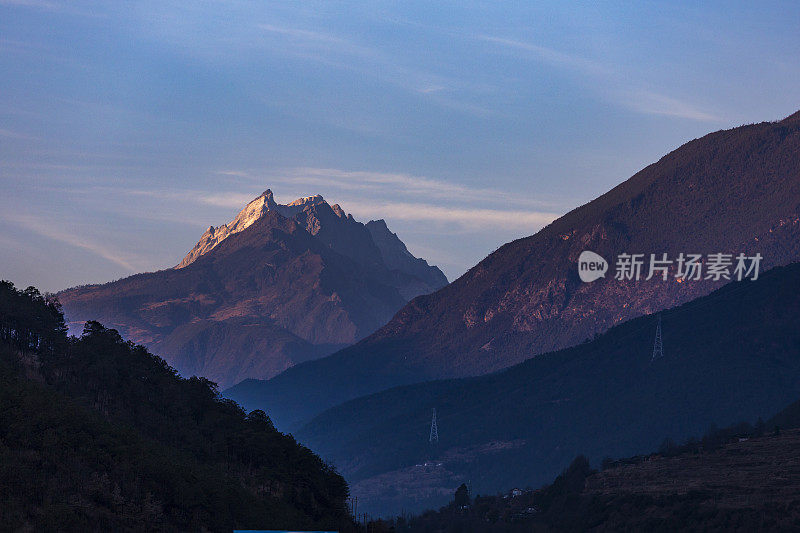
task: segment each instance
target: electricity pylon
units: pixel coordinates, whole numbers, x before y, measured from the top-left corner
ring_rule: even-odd
[[[432,418],[430,431],[429,442],[431,444],[438,444],[439,437],[438,436],[438,430],[436,413],[436,409],[433,407],[432,414]]]
[[[663,350],[662,337],[661,314],[662,313],[658,313],[658,319],[656,333],[654,343],[653,352],[652,356],[651,361],[664,357]]]

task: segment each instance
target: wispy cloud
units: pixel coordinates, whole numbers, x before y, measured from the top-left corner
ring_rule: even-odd
[[[667,116],[688,119],[705,122],[723,122],[724,119],[712,113],[705,111],[690,103],[678,99],[654,92],[645,90],[637,90],[630,93],[624,100],[627,106],[636,111],[646,114]]]
[[[185,206],[194,204],[234,210],[241,209],[266,187],[275,191],[277,203],[287,203],[299,197],[321,193],[331,204],[338,203],[345,210],[365,222],[370,219],[384,218],[390,221],[447,223],[466,231],[485,231],[488,227],[524,230],[532,233],[553,220],[576,202],[547,202],[518,193],[483,187],[470,187],[441,180],[401,173],[389,173],[321,168],[304,167],[283,170],[270,176],[254,171],[222,169],[215,173],[237,178],[234,190],[207,191],[167,189],[152,190],[125,188],[93,187],[92,195],[113,193],[114,198],[129,196],[145,197],[173,203],[172,209],[181,211],[168,217],[190,216],[192,225],[220,224],[220,220],[197,220],[195,210]],[[140,217],[149,218],[148,209],[136,209]],[[167,215],[156,212],[155,216],[159,220]],[[243,191],[243,184],[249,190]]]
[[[423,202],[397,202],[375,201],[361,197],[338,196],[328,199],[332,203],[338,203],[346,212],[351,213],[358,219],[365,222],[369,220],[382,218],[391,221],[441,222],[472,230],[485,229],[489,226],[528,230],[532,234],[561,215],[554,212],[512,209],[492,209],[476,207],[449,207]],[[253,199],[253,195],[235,193],[208,194],[198,198],[201,203],[218,207],[241,208]],[[277,198],[280,204],[290,200]]]
[[[132,273],[140,270],[147,263],[104,244],[82,235],[62,229],[65,225],[55,222],[49,222],[41,218],[30,215],[18,215],[3,213],[0,217],[6,221],[46,238],[88,251],[121,267]]]
[[[275,199],[281,204],[312,193],[322,193],[330,203],[338,203],[347,211],[363,221],[374,218],[384,218],[390,221],[442,222],[470,231],[483,231],[488,227],[524,230],[533,233],[559,216],[575,202],[558,204],[528,197],[520,193],[480,187],[473,188],[437,179],[400,173],[393,173],[304,167],[285,170],[270,177],[258,172],[238,170],[222,170],[217,173],[257,181],[260,187],[270,187],[278,195],[280,191],[294,191],[294,195]],[[251,193],[231,192],[219,192],[195,196],[197,202],[218,207],[241,208],[255,196]]]
[[[414,65],[404,64],[401,58],[393,54],[388,54],[376,47],[364,45],[348,38],[326,32],[273,24],[258,24],[259,28],[266,33],[288,40],[292,46],[287,52],[297,57],[316,61],[331,67],[353,71],[365,76],[373,76],[402,89],[425,98],[435,104],[464,113],[479,116],[487,116],[495,113],[487,108],[451,95],[445,98],[442,93],[461,93],[475,89],[475,85],[449,76],[423,70]]]
[[[314,41],[327,44],[333,43],[339,45],[344,45],[352,50],[358,50],[369,55],[373,55],[369,49],[355,46],[348,40],[329,34],[321,32],[290,27],[277,26],[272,24],[259,24],[258,27],[267,32],[273,33],[307,41]]]
[[[185,230],[174,226],[181,223],[205,227],[228,222],[231,216],[266,188],[274,189],[278,203],[287,203],[301,196],[322,193],[330,203],[338,203],[358,220],[386,219],[392,231],[397,231],[412,251],[442,266],[453,276],[478,260],[498,243],[534,233],[572,206],[559,207],[512,191],[450,183],[446,180],[400,173],[303,167],[265,172],[243,169],[220,169],[213,174],[231,179],[212,181],[215,189],[139,188],[124,186],[86,184],[76,188],[74,182],[48,186],[48,194],[61,193],[90,211],[108,210],[110,217],[130,217],[168,223],[157,226],[166,233],[185,234]],[[84,250],[130,272],[151,270],[163,261],[138,256],[128,249],[144,251],[140,243],[123,248],[91,228],[82,229],[73,220],[54,214],[52,219],[24,214],[14,215],[7,211],[0,214],[0,219],[25,231]],[[432,232],[441,235],[458,235],[473,242],[474,247],[432,247],[428,239]],[[88,204],[80,199],[92,199]]]
[[[247,172],[239,170],[219,170],[214,172],[217,174],[235,177],[240,177],[247,178],[251,176]]]
[[[345,201],[344,204],[349,211],[365,219],[370,218],[386,218],[390,220],[442,222],[472,229],[485,228],[489,226],[510,229],[526,229],[531,235],[560,216],[555,213],[517,210],[458,207],[447,207],[426,203],[407,203],[399,202],[377,203],[363,203],[356,201]]]
[[[254,195],[242,193],[228,192],[230,193],[200,194],[195,199],[200,203],[213,206],[229,208],[242,207],[254,199]]]
[[[635,76],[624,76],[615,68],[606,63],[585,58],[578,55],[566,53],[533,43],[495,36],[479,35],[477,39],[522,52],[538,60],[556,67],[573,70],[592,80],[600,93],[618,104],[636,112],[649,115],[657,115],[688,119],[703,122],[721,122],[725,119],[694,104],[644,88],[628,88]]]
[[[562,52],[543,46],[531,43],[499,37],[486,35],[479,35],[478,39],[484,41],[523,51],[535,57],[540,60],[555,66],[576,69],[585,72],[595,74],[604,74],[610,72],[606,66],[579,56]]]
[[[404,197],[422,201],[441,200],[447,203],[498,204],[539,208],[560,209],[563,202],[556,203],[534,198],[519,192],[483,187],[471,187],[445,180],[402,173],[345,170],[332,168],[298,167],[276,171],[261,172],[253,170],[221,170],[219,174],[245,178],[263,185],[277,186],[282,185],[288,188],[301,188],[308,192],[342,191],[347,193],[358,192],[361,196],[375,199]],[[219,202],[226,201],[220,197]],[[230,201],[236,200],[235,195]]]

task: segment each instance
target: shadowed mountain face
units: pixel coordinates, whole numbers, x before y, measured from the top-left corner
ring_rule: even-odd
[[[195,247],[177,267],[152,273],[140,274],[111,283],[70,289],[58,294],[70,323],[98,319],[158,353],[184,375],[202,375],[227,387],[246,378],[268,378],[299,362],[323,356],[364,337],[386,323],[408,298],[440,288],[448,282],[439,269],[409,255],[404,244],[386,229],[391,238],[374,240],[369,228],[346,214],[338,205],[330,206],[319,196],[304,198],[286,205],[276,204],[269,190],[247,205],[231,223],[207,230]],[[406,252],[405,262],[394,259]],[[381,220],[370,224],[386,226]]]
[[[491,494],[513,487],[538,486],[556,476],[577,454],[585,454],[595,465],[605,457],[619,457],[654,451],[666,436],[677,442],[705,433],[713,423],[722,426],[769,417],[800,395],[800,262],[770,270],[756,281],[733,282],[702,298],[662,312],[664,355],[652,361],[656,316],[640,317],[615,327],[591,342],[544,355],[488,376],[422,383],[399,387],[347,402],[323,413],[295,434],[299,440],[333,462],[349,481],[361,507],[372,512],[393,512],[443,504],[461,482],[472,481],[474,493]],[[433,407],[437,409],[439,436],[437,467],[425,470],[415,466],[429,457],[428,432]],[[800,410],[795,404],[775,418],[775,423],[787,427]]]
[[[673,259],[680,253],[762,253],[762,269],[800,260],[800,112],[780,122],[751,125],[713,133],[685,144],[597,199],[561,217],[535,235],[506,244],[441,291],[414,299],[385,326],[364,340],[329,357],[298,366],[266,382],[246,381],[225,394],[250,407],[267,408],[276,423],[285,428],[295,427],[321,411],[346,400],[394,386],[438,378],[476,375],[499,370],[541,353],[574,345],[623,321],[703,296],[725,282],[707,280],[679,283],[672,268],[668,281],[616,281],[612,274],[592,283],[582,283],[577,274],[577,258],[583,250],[591,250],[610,260],[622,253],[667,254]]]

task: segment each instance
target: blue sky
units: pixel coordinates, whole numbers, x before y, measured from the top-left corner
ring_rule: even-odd
[[[94,2],[47,0],[0,0],[0,225],[0,277],[53,290],[173,266],[192,247],[206,227],[228,222],[247,201],[269,187],[280,202],[319,193],[363,221],[383,217],[415,253],[439,265],[452,280],[506,241],[533,233],[556,217],[602,193],[686,141],[714,130],[787,116],[800,107],[800,4],[793,2],[582,2],[245,2]]]

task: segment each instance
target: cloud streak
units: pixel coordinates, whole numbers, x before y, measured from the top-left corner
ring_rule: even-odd
[[[344,210],[363,222],[373,219],[383,218],[389,220],[448,223],[464,228],[475,230],[482,229],[488,226],[518,229],[528,229],[532,234],[561,215],[555,212],[464,207],[449,207],[423,202],[397,202],[375,201],[362,197],[325,197],[330,204],[338,203]],[[238,193],[223,193],[200,196],[198,199],[200,203],[217,207],[241,208],[254,198],[254,195]],[[276,198],[277,203],[286,203],[296,198]]]
[[[666,116],[694,120],[704,122],[723,122],[722,118],[716,115],[703,110],[689,103],[665,95],[650,91],[644,90],[639,90],[631,93],[625,100],[627,106],[636,111],[646,114]]]
[[[600,64],[579,56],[565,53],[546,47],[531,43],[504,38],[486,35],[480,35],[477,39],[487,42],[492,43],[526,52],[540,60],[558,67],[575,69],[584,72],[594,74],[607,74],[610,69]]]
[[[43,237],[87,251],[121,267],[132,273],[140,271],[145,262],[138,260],[133,260],[118,251],[83,236],[61,229],[64,224],[48,222],[40,218],[29,215],[17,215],[3,214],[2,218],[7,221]]]
[[[453,224],[472,229],[486,228],[487,226],[511,229],[526,229],[532,234],[551,222],[560,215],[554,213],[530,211],[459,207],[445,207],[424,203],[414,203],[396,202],[365,204],[357,201],[345,202],[345,207],[355,214],[365,218],[387,218],[391,220],[398,220],[422,222],[435,222]]]
[[[516,192],[510,192],[494,188],[478,187],[470,187],[443,180],[403,173],[345,170],[332,168],[298,167],[277,171],[263,172],[247,170],[220,170],[218,174],[242,178],[273,186],[284,185],[288,188],[303,188],[305,192],[345,191],[349,193],[356,191],[375,200],[385,197],[397,198],[399,196],[425,201],[435,199],[453,203],[475,203],[480,204],[495,203],[539,209],[543,208],[559,210],[562,205],[523,196]],[[222,205],[230,206],[237,197],[229,198],[231,203],[227,203],[224,197],[215,198]]]
[[[447,223],[471,231],[479,231],[488,227],[496,228],[523,229],[533,233],[559,216],[567,208],[505,191],[489,188],[472,188],[435,179],[405,174],[304,167],[284,170],[281,174],[268,178],[255,176],[259,173],[237,170],[221,170],[219,174],[256,181],[261,185],[271,187],[277,196],[279,189],[295,191],[294,195],[276,199],[280,204],[313,193],[322,193],[330,203],[339,203],[344,209],[363,221],[372,218],[385,218],[390,221],[425,222]],[[219,207],[240,208],[253,199],[254,195],[237,192],[221,192],[196,196],[198,202]]]
[[[562,206],[492,188],[472,188],[435,179],[407,174],[304,167],[284,170],[270,177],[257,176],[261,173],[239,170],[218,170],[216,174],[233,177],[240,184],[232,190],[211,192],[170,189],[150,190],[129,188],[93,187],[84,192],[108,195],[118,200],[126,196],[151,198],[163,205],[173,204],[168,215],[157,209],[138,209],[130,215],[138,218],[179,222],[203,226],[219,224],[228,220],[198,220],[196,213],[189,205],[197,205],[234,210],[241,209],[266,188],[272,188],[278,203],[287,203],[299,197],[322,193],[330,204],[336,203],[364,223],[369,219],[384,218],[389,221],[445,223],[469,232],[481,232],[489,228],[502,228],[527,231],[533,233],[565,212],[574,202]],[[258,187],[246,186],[248,192],[243,192],[241,183],[243,179],[249,183],[258,182]],[[67,241],[67,236],[49,232],[47,236]],[[183,221],[182,216],[192,218]]]
[[[724,119],[695,105],[670,96],[642,88],[630,90],[625,88],[633,77],[624,77],[614,68],[598,61],[593,61],[580,56],[565,53],[536,44],[496,36],[480,35],[476,39],[523,52],[543,62],[559,68],[570,69],[602,83],[594,83],[614,102],[638,113],[687,119],[702,122],[722,122]]]
[[[363,198],[352,198],[338,196],[326,199],[330,204],[338,203],[347,212],[352,214],[358,221],[365,222],[372,219],[386,219],[391,224],[398,221],[409,222],[446,224],[465,232],[482,232],[490,229],[523,230],[528,234],[533,234],[560,216],[560,213],[544,211],[479,208],[467,207],[450,207],[422,202],[396,202],[374,201]],[[200,198],[200,202],[217,207],[241,208],[255,197],[251,195],[234,193],[226,193],[217,195],[208,195]],[[275,199],[280,203],[285,203],[295,198]]]
[[[474,85],[452,77],[422,70],[414,66],[403,65],[401,59],[395,55],[387,54],[378,48],[363,45],[352,40],[333,34],[319,31],[272,24],[258,24],[257,27],[267,34],[279,37],[291,42],[292,47],[286,52],[301,58],[316,61],[331,67],[356,72],[364,76],[375,76],[387,83],[424,98],[437,105],[466,114],[481,117],[493,115],[496,113],[485,107],[452,96],[446,97],[442,93],[463,92],[475,89]]]

